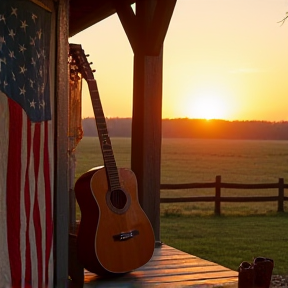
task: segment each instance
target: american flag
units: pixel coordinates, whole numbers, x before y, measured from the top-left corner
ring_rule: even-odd
[[[49,69],[51,13],[43,8],[28,0],[0,0],[0,220],[0,288],[21,287],[53,287],[53,159],[53,130],[51,118]]]

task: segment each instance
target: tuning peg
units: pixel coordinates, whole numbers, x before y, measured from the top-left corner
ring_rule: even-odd
[[[84,55],[87,57],[88,57],[91,55],[89,54]]]
[[[93,68],[92,73],[96,72],[96,69],[94,69]]]
[[[93,63],[94,62],[90,62],[89,65],[92,65]]]

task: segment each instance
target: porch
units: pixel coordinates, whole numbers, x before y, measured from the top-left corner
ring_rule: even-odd
[[[86,288],[91,287],[155,287],[153,286],[162,287],[221,287],[238,288],[238,272],[229,269],[217,264],[189,254],[164,244],[154,249],[154,253],[151,259],[147,264],[132,272],[116,278],[102,279],[96,275],[84,269],[84,279],[78,279],[78,284],[74,284],[70,281],[71,287],[82,287]]]
[[[70,0],[70,20],[69,35],[71,36],[111,15],[117,13],[129,41],[134,54],[133,81],[133,107],[131,148],[131,169],[137,177],[139,202],[147,215],[152,225],[156,241],[160,242],[160,182],[161,128],[163,56],[163,42],[177,1],[154,0],[144,1],[89,1],[91,13],[87,15],[87,5],[77,5],[78,1]],[[104,279],[79,267],[74,251],[69,251],[69,270],[75,270],[69,274],[74,281],[70,281],[71,287],[152,287],[156,286],[163,287],[237,287],[238,273],[219,265],[205,260],[165,245],[159,245],[155,250],[151,259],[147,264],[132,272],[116,278]],[[135,13],[131,7],[130,3],[135,3]],[[61,255],[61,245],[56,245]]]

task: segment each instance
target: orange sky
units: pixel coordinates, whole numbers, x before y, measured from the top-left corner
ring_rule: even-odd
[[[288,0],[178,0],[170,24],[164,44],[163,85],[163,103],[162,118],[218,118],[230,120],[249,120],[288,121],[288,21],[282,26],[277,22],[284,18],[288,7]],[[70,38],[70,43],[81,44],[86,53],[91,55],[88,60],[93,62],[92,68],[96,69],[95,77],[97,81],[105,117],[132,117],[133,52],[117,15],[114,15]],[[83,118],[93,116],[93,112],[89,92],[85,84],[83,92]]]

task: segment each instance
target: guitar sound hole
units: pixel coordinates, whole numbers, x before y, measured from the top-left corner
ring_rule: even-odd
[[[110,198],[111,203],[115,208],[119,209],[123,209],[125,206],[127,202],[127,198],[125,193],[122,190],[118,189],[120,190],[115,190],[111,191]]]

